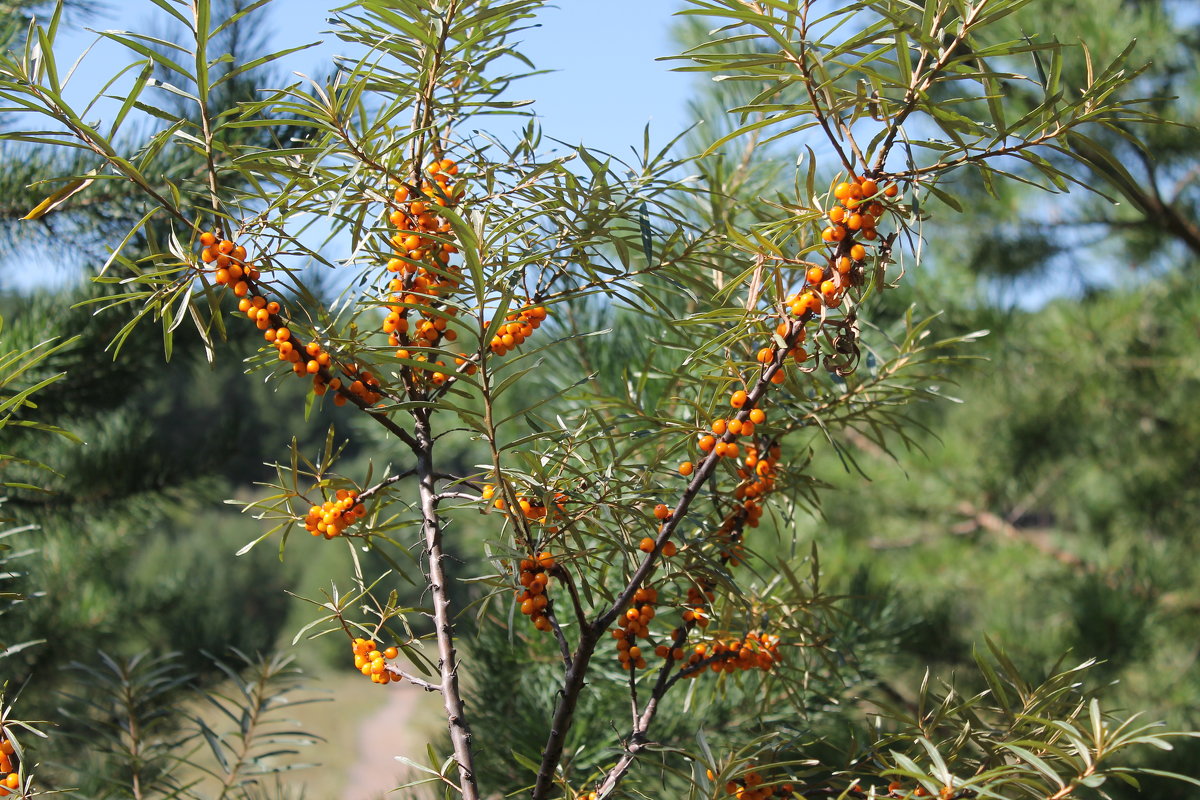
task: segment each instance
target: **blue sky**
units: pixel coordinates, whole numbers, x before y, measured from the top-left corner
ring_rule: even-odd
[[[682,0],[562,0],[558,6],[546,6],[538,18],[539,27],[521,34],[523,50],[539,68],[556,70],[517,85],[513,93],[537,100],[536,108],[548,136],[625,155],[632,144],[640,147],[644,126],[650,122],[655,142],[664,143],[692,121],[686,117],[685,98],[693,80],[688,74],[671,72],[669,64],[654,60],[674,53],[668,30],[673,12],[682,6]],[[272,45],[277,48],[325,38],[323,47],[295,55],[286,62],[286,69],[315,74],[322,60],[337,52],[340,43],[324,33],[328,8],[338,5],[334,0],[275,0],[259,19],[272,30]],[[102,77],[130,60],[120,46],[103,41],[97,45],[73,79],[68,97],[76,102],[89,98],[102,87]],[[163,13],[144,0],[111,0],[99,17],[88,20],[89,27],[153,31],[161,29]],[[65,68],[96,36],[77,28],[61,34],[56,51]],[[105,117],[106,106],[100,106],[98,114]]]
[[[683,6],[683,0],[560,0],[559,6],[547,5],[540,14],[535,27],[520,34],[522,52],[540,69],[554,70],[514,85],[513,99],[534,99],[545,136],[627,157],[634,146],[640,153],[645,125],[651,124],[652,143],[660,147],[693,122],[686,114],[686,99],[694,80],[689,74],[670,71],[670,64],[655,60],[676,53],[669,33],[673,12]],[[137,58],[122,46],[84,29],[81,23],[94,30],[122,29],[162,36],[168,16],[147,0],[103,0],[98,14],[64,21],[55,48],[60,74],[65,75],[83,51],[89,52],[73,73],[64,95],[77,110],[85,107],[119,69]],[[345,45],[327,32],[328,9],[346,4],[343,0],[275,0],[255,16],[256,24],[267,26],[275,50],[322,39],[322,46],[288,56],[281,68],[316,76]],[[102,99],[84,117],[90,121],[110,121],[119,108],[119,101]],[[65,269],[52,274],[38,273],[16,281],[42,284],[74,279],[75,270]],[[116,95],[126,90],[135,76],[128,72],[107,93]],[[141,100],[153,103],[155,90],[146,91]],[[496,133],[509,132],[498,121]]]

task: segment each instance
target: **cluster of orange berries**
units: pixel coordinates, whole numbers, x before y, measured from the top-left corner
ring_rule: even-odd
[[[729,673],[754,669],[769,671],[778,663],[782,662],[783,656],[778,647],[780,640],[778,636],[750,631],[743,639],[715,640],[710,645],[703,643],[697,644],[686,666],[691,666],[706,658],[715,658],[709,666],[713,672],[725,672]]]
[[[20,789],[21,783],[20,776],[13,762],[13,756],[15,752],[15,748],[11,740],[0,733],[0,796],[8,796],[12,791]]]
[[[739,502],[725,517],[716,532],[717,538],[723,547],[719,556],[729,562],[730,566],[738,566],[742,559],[743,548],[741,543],[745,527],[757,528],[765,509],[762,502],[767,494],[774,489],[778,463],[781,456],[781,448],[776,442],[767,447],[766,456],[760,457],[757,447],[751,446],[747,448],[747,455],[744,464],[746,468],[739,468],[737,473],[741,481],[734,490],[734,496]]]
[[[658,503],[652,511],[656,519],[664,523],[672,516],[671,510],[664,503]],[[651,553],[654,549],[656,541],[654,537],[646,536],[639,542],[639,550],[645,553]],[[678,549],[674,542],[668,540],[663,546],[661,552],[663,556],[668,558],[677,554]]]
[[[725,790],[727,794],[739,800],[766,800],[771,797],[776,796],[776,792],[785,797],[791,794],[794,790],[793,784],[787,783],[777,785],[764,785],[764,778],[761,773],[755,770],[750,770],[740,777],[726,781]],[[706,772],[710,780],[715,780],[715,776],[711,769]]]
[[[519,508],[526,519],[535,522],[542,522],[547,520],[549,510],[545,504],[536,498],[522,496],[517,499]],[[484,486],[481,493],[481,499],[485,501],[492,501],[494,508],[503,511],[506,507],[505,499],[496,496],[496,486],[490,484]],[[564,510],[567,497],[562,493],[556,493],[555,498],[555,507],[560,513]]]
[[[805,278],[809,288],[802,292],[789,304],[793,314],[799,316],[806,311],[817,311],[823,301],[826,306],[837,307],[851,279],[852,270],[867,258],[867,250],[862,241],[870,242],[878,239],[877,223],[886,211],[882,198],[895,198],[900,191],[894,183],[881,188],[877,182],[867,177],[855,177],[850,181],[838,183],[834,188],[833,193],[838,202],[828,213],[829,226],[822,231],[822,240],[834,248],[828,267],[813,266],[807,270]],[[803,307],[797,310],[797,304]]]
[[[401,674],[387,670],[387,662],[396,659],[398,655],[398,648],[392,646],[380,651],[374,641],[361,638],[354,638],[352,645],[355,668],[359,670],[362,674],[369,677],[373,683],[385,684],[402,680]]]
[[[534,558],[521,559],[520,566],[519,582],[525,589],[516,593],[516,600],[520,605],[521,613],[529,617],[535,628],[540,631],[549,631],[552,627],[545,610],[549,602],[546,592],[550,579],[549,571],[553,569],[556,563],[551,552],[543,551]]]
[[[804,327],[798,327],[792,334],[788,355],[797,363],[803,363],[808,360],[809,354],[802,345],[806,338]],[[756,360],[765,367],[774,361],[777,349],[771,346],[762,347],[757,353]],[[791,329],[789,324],[785,321],[781,321],[777,326],[775,332],[780,338],[786,341]],[[780,370],[772,376],[772,382],[778,384],[785,379],[777,377],[784,373]],[[789,306],[794,304],[794,299],[798,299],[800,295],[795,295],[787,299]]]
[[[204,232],[200,237],[202,261],[214,264],[214,279],[218,284],[231,286],[239,300],[238,309],[264,333],[264,339],[275,347],[279,360],[290,362],[294,373],[299,376],[313,376],[314,393],[322,395],[331,390],[335,392],[334,403],[340,406],[347,402],[347,393],[367,405],[376,403],[382,396],[376,391],[380,385],[368,372],[356,378],[357,366],[341,367],[352,378],[344,386],[340,378],[327,379],[328,372],[335,365],[330,354],[315,341],[302,344],[281,318],[282,306],[256,292],[254,282],[260,278],[260,272],[246,262],[246,249],[228,240],[219,240],[214,232]]]
[[[688,627],[697,626],[704,628],[710,624],[708,605],[716,598],[709,583],[701,581],[701,584],[689,586],[687,592],[687,606],[682,614],[683,621]]]
[[[641,649],[637,644],[638,638],[649,639],[649,624],[656,614],[655,608],[658,598],[657,589],[642,587],[635,591],[631,606],[617,618],[618,629],[613,631],[613,636],[616,640],[617,656],[622,669],[644,669],[647,664]]]
[[[753,436],[756,430],[756,426],[767,421],[763,409],[753,408],[744,420],[736,418],[725,419],[721,418],[714,421],[711,427],[711,433],[702,433],[698,435],[698,447],[704,454],[714,450],[718,457],[727,457],[736,458],[741,454],[736,439],[743,436]],[[730,401],[734,408],[741,409],[747,403],[747,393],[743,390],[737,390],[731,396]],[[692,470],[689,462],[680,465],[680,474],[689,475]],[[781,370],[775,374],[782,374]]]
[[[322,374],[315,374],[313,380],[313,392],[319,396],[329,391],[335,392],[334,404],[338,406],[345,405],[346,395],[343,391],[356,398],[365,405],[373,405],[381,399],[380,382],[370,371],[359,369],[358,365],[352,363],[340,366],[350,380],[345,381],[340,378],[334,377],[326,381]],[[315,343],[309,343],[304,350],[310,355],[316,352],[318,361],[323,354]],[[313,361],[308,361],[310,367]]]
[[[500,326],[497,332],[490,341],[490,349],[495,355],[502,356],[520,346],[540,325],[548,316],[547,308],[540,306],[534,306],[506,316],[506,322]],[[491,319],[485,322],[485,328],[490,327]]]
[[[212,232],[205,232],[198,238],[202,246],[201,259],[205,264],[210,264],[214,280],[218,285],[229,286],[237,297],[245,297],[250,291],[250,282],[258,280],[260,276],[259,270],[246,261],[247,253],[245,248],[229,240],[221,240]]]
[[[305,520],[305,528],[314,536],[322,535],[327,539],[332,539],[366,515],[366,507],[358,501],[358,492],[353,490],[338,489],[334,501],[326,501],[321,506],[311,505]]]
[[[422,197],[413,199],[408,185],[396,188],[392,197],[398,205],[389,216],[389,221],[397,230],[390,240],[396,254],[387,263],[388,271],[398,275],[388,281],[387,313],[381,326],[398,358],[426,361],[427,357],[423,352],[412,353],[409,348],[436,348],[444,341],[454,342],[458,334],[447,324],[457,313],[457,308],[438,301],[455,291],[461,283],[461,269],[449,263],[457,248],[450,240],[453,226],[435,210],[456,205],[462,193],[463,184],[454,184],[453,179],[459,172],[458,164],[450,159],[435,160],[426,167],[427,178],[420,185]],[[428,377],[435,386],[443,385],[449,378],[445,369],[433,369]],[[413,370],[412,377],[417,383],[424,380],[424,372]],[[420,319],[410,323],[409,313],[417,308]],[[446,368],[445,361],[436,361],[432,366]],[[474,372],[474,365],[469,365],[467,371]],[[458,359],[460,367],[466,359]]]
[[[747,499],[752,500],[766,495],[775,488],[775,480],[778,474],[778,465],[781,455],[781,448],[778,443],[772,443],[766,450],[765,454],[760,455],[759,449],[753,445],[747,446],[744,468],[738,470],[738,475],[743,481],[734,489],[734,497],[739,500]],[[758,518],[761,514],[761,507],[757,512],[748,507],[746,508],[751,527],[756,527]]]
[[[346,369],[356,378],[350,381],[345,381],[337,377],[330,378],[327,382],[322,374],[315,374],[313,378],[313,393],[321,397],[331,390],[335,393],[333,400],[335,405],[342,406],[347,402],[345,394],[340,391],[344,389],[367,405],[371,405],[379,401],[382,395],[377,391],[380,387],[378,380],[370,373],[365,371],[358,377],[356,365],[349,365]],[[314,342],[306,347],[306,352],[314,349]]]

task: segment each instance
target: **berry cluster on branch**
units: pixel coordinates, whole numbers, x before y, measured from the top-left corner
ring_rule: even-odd
[[[366,507],[358,501],[358,492],[353,490],[338,489],[335,495],[335,500],[324,502],[321,506],[315,505],[311,506],[305,520],[305,528],[314,536],[323,536],[327,539],[331,539],[339,535],[349,527],[366,515]]]
[[[399,652],[397,647],[391,646],[380,651],[374,641],[361,638],[355,638],[352,643],[352,651],[354,655],[354,665],[363,675],[369,677],[372,682],[383,685],[404,680],[399,671],[388,670],[388,662],[397,659]]]
[[[15,762],[15,746],[5,733],[0,733],[0,797],[5,796],[21,788],[21,780],[18,768]]]

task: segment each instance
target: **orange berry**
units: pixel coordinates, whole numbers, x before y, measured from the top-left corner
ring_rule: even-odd
[[[699,440],[698,445],[700,450],[705,453],[712,451],[716,442],[715,438],[711,435],[704,435]]]
[[[679,467],[679,474],[685,477],[690,476],[694,470],[694,466],[692,462],[688,461],[683,461]]]
[[[884,195],[889,198],[892,198],[897,196],[899,192],[898,186],[895,184],[889,184],[884,190]]]
[[[765,413],[761,409],[755,408],[750,411],[749,416],[750,421],[756,424],[762,424],[765,420]]]
[[[860,244],[854,244],[850,250],[850,257],[856,261],[860,261],[864,259],[866,255],[866,249]]]
[[[653,511],[655,517],[660,520],[664,520],[671,516],[671,510],[664,504],[661,503],[656,505]]]
[[[824,268],[817,266],[813,266],[808,269],[806,273],[806,279],[808,283],[813,284],[820,283],[824,275]]]
[[[871,197],[878,193],[878,185],[874,180],[866,179],[861,182],[861,192],[863,197]]]
[[[662,554],[666,557],[671,557],[677,554],[677,547],[674,542],[667,541],[662,548]]]
[[[639,544],[639,550],[645,553],[649,553],[652,552],[655,546],[655,540],[651,537],[648,536],[643,538]]]
[[[748,400],[747,392],[743,390],[737,390],[730,396],[730,405],[735,408],[742,408]]]
[[[843,182],[836,185],[834,189],[834,195],[837,199],[842,200],[851,197],[851,183]]]
[[[210,247],[218,242],[217,237],[211,232],[203,232],[199,238],[200,244],[205,247]]]

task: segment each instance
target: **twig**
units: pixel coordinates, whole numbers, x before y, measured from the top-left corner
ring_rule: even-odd
[[[438,692],[442,691],[442,687],[417,677],[406,672],[394,664],[388,664],[385,666],[385,670],[400,677],[410,683],[421,688],[427,692]]]

